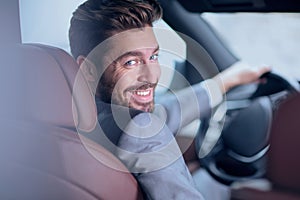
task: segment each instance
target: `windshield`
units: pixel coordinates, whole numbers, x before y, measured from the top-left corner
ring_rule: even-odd
[[[248,63],[253,66],[263,64],[271,65],[274,69],[300,80],[300,59],[298,53],[300,50],[299,40],[300,41],[300,13],[217,13],[203,13],[202,16],[216,31],[234,53],[237,56]]]

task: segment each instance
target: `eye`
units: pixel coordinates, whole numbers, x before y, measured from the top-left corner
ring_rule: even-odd
[[[134,66],[134,65],[138,64],[138,60],[130,60],[126,62],[125,61],[125,66]]]
[[[159,55],[157,54],[155,54],[151,56],[150,59],[150,60],[154,60],[154,61],[158,60]]]

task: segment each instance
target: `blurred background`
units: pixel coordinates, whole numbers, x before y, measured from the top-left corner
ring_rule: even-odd
[[[251,65],[265,64],[273,66],[274,69],[300,80],[300,58],[298,54],[300,51],[300,13],[208,13],[204,13],[198,16],[203,17],[216,31],[234,53],[237,56]],[[20,0],[21,25],[23,42],[36,42],[53,45],[62,48],[69,52],[68,35],[69,22],[72,12],[85,0],[54,0],[50,1]],[[49,12],[50,9],[54,12]],[[63,13],[58,15],[57,13]]]

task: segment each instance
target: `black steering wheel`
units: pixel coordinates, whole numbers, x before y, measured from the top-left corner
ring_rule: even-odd
[[[236,181],[251,179],[261,177],[265,174],[265,156],[269,146],[269,134],[273,116],[279,104],[291,95],[299,92],[299,84],[296,80],[285,77],[279,74],[268,72],[261,77],[261,83],[257,83],[240,86],[235,88],[227,94],[226,101],[215,110],[211,118],[206,121],[201,122],[200,128],[196,138],[196,148],[201,163],[214,178],[220,182],[228,185]],[[210,143],[208,146],[206,143]]]

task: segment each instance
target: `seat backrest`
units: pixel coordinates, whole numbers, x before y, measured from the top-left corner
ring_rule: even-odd
[[[0,88],[2,92],[0,103],[1,114],[0,115],[2,131],[0,143],[0,199],[137,199],[142,199],[142,193],[134,177],[127,171],[125,166],[115,157],[101,146],[79,136],[77,128],[87,131],[92,130],[97,120],[93,97],[89,95],[88,88],[83,78],[76,79],[79,67],[70,55],[62,50],[44,45],[30,45],[18,44],[16,45],[8,45],[0,56],[1,62]],[[79,80],[81,92],[74,97],[72,89],[75,81]],[[83,115],[88,120],[79,120]],[[115,170],[122,169],[122,171]]]
[[[267,177],[271,184],[272,185],[271,190],[261,190],[248,186],[237,189],[233,189],[231,193],[232,197],[230,198],[233,200],[253,200],[251,199],[260,200],[268,199],[281,200],[300,200],[300,176],[299,172],[300,166],[299,154],[300,146],[300,136],[299,132],[300,128],[299,118],[300,114],[300,94],[297,94],[281,104],[274,118],[272,125],[270,137],[270,148],[268,153],[267,166]]]
[[[270,147],[268,165],[268,177],[275,186],[284,189],[292,190],[300,192],[300,175],[299,171],[300,167],[299,153],[300,149],[300,125],[299,121],[300,115],[300,94],[299,94],[289,99],[280,106],[274,120],[271,132],[270,143]]]

